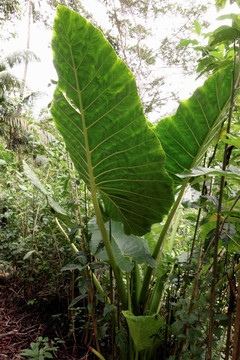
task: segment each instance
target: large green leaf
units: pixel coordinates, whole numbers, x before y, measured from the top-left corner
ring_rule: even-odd
[[[172,182],[164,168],[165,162],[164,152],[158,139],[144,117],[141,103],[137,91],[135,80],[132,74],[123,62],[118,58],[113,49],[100,32],[81,16],[63,6],[58,6],[54,27],[52,45],[55,65],[59,79],[52,107],[52,112],[56,126],[63,136],[68,150],[77,170],[93,194],[99,193],[103,201],[106,214],[115,220],[123,222],[126,233],[141,235],[147,232],[152,224],[162,220],[163,214],[167,213],[173,201],[172,190]]]
[[[189,99],[181,102],[175,115],[161,120],[155,128],[157,134],[166,153],[166,168],[174,180],[175,184],[179,184],[183,181],[175,176],[198,165],[211,143],[225,119],[229,109],[232,87],[232,68],[230,67],[216,73],[206,80],[203,86],[198,88]]]

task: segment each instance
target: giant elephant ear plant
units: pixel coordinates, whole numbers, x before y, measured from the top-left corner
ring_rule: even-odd
[[[106,40],[101,32],[78,14],[63,6],[58,6],[54,24],[52,45],[55,67],[59,77],[51,110],[56,125],[64,139],[68,150],[77,170],[91,192],[96,218],[112,269],[113,269],[123,309],[131,311],[131,306],[122,275],[117,263],[103,218],[107,217],[123,223],[125,234],[142,235],[149,231],[152,224],[162,221],[164,215],[170,211],[152,256],[157,259],[162,244],[189,179],[181,180],[176,175],[199,164],[211,141],[218,131],[228,112],[232,90],[232,69],[228,68],[209,78],[203,87],[199,88],[189,100],[181,103],[175,116],[163,120],[155,127],[150,126],[144,115],[133,75],[122,61],[118,58],[110,44]],[[143,309],[153,268],[149,266],[144,278],[141,295],[138,299],[138,314]],[[173,205],[173,181],[176,185],[181,185],[180,195]],[[149,320],[141,317],[141,321]],[[148,338],[145,343],[150,343]]]
[[[118,58],[110,44],[106,41],[101,32],[95,28],[87,21],[76,13],[63,6],[59,6],[54,25],[54,33],[52,43],[54,62],[59,78],[52,107],[52,112],[56,126],[63,135],[68,150],[77,170],[91,192],[96,216],[103,240],[121,292],[124,300],[125,297],[117,266],[103,221],[100,209],[98,195],[103,202],[105,215],[114,220],[123,222],[126,233],[141,235],[149,231],[152,224],[162,220],[163,215],[167,213],[173,202],[172,181],[164,168],[165,160],[165,155],[158,138],[148,124],[143,112],[142,105],[138,95],[134,77],[123,62]]]

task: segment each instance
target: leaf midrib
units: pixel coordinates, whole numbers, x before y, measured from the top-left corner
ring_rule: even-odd
[[[85,145],[86,155],[88,167],[89,180],[91,192],[93,196],[96,196],[96,189],[93,171],[92,162],[89,145],[87,128],[86,123],[84,109],[82,101],[80,86],[79,84],[77,72],[77,68],[75,64],[72,48],[71,44],[69,40],[67,32],[65,26],[64,27],[65,31],[71,56],[71,60],[73,65],[73,69],[75,81],[77,89],[77,94],[79,103],[80,115],[81,116],[83,133]],[[85,53],[84,56],[85,58]]]

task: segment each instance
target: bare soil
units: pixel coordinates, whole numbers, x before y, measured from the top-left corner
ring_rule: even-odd
[[[93,358],[86,349],[87,348],[72,346],[71,339],[66,341],[66,336],[62,335],[62,330],[58,324],[53,322],[51,318],[51,314],[42,314],[40,308],[27,304],[22,293],[21,289],[14,287],[9,280],[1,276],[0,277],[0,356],[1,360],[26,360],[26,358],[19,355],[22,349],[30,349],[30,342],[36,342],[39,336],[48,337],[50,341],[57,337],[57,338],[65,340],[65,343],[60,345],[58,351],[52,352],[53,358],[60,360],[70,360],[91,359]]]

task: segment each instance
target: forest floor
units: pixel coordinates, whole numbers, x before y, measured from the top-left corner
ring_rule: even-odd
[[[19,355],[22,349],[30,349],[31,342],[37,342],[38,336],[49,337],[49,339],[62,338],[60,331],[56,325],[57,324],[52,324],[50,314],[43,314],[39,308],[27,304],[24,297],[21,293],[21,289],[17,289],[10,281],[0,277],[0,356],[1,360],[26,360],[26,358]],[[64,344],[57,344],[59,350],[51,352],[54,359],[63,360],[71,360],[88,359],[87,355],[84,356],[80,355],[81,349],[75,349],[75,355],[73,355],[73,348],[71,345],[67,347],[65,342]]]

